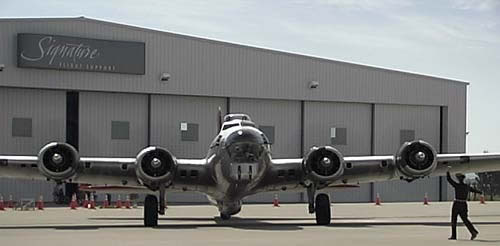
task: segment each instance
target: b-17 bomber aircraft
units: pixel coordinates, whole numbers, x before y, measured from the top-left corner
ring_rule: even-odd
[[[448,171],[456,173],[500,171],[500,153],[466,154],[437,154],[435,149],[429,144],[421,140],[404,143],[393,156],[368,156],[344,157],[338,150],[331,146],[312,147],[304,158],[284,159],[273,159],[268,138],[246,114],[228,114],[223,119],[219,111],[219,131],[210,145],[206,157],[202,159],[178,159],[166,149],[159,146],[152,146],[142,149],[135,158],[106,158],[80,157],[78,151],[67,143],[52,142],[42,147],[37,156],[14,156],[0,155],[0,177],[8,177],[52,180],[58,182],[67,182],[100,185],[117,186],[125,188],[140,188],[149,193],[145,198],[144,213],[144,225],[148,227],[156,226],[158,222],[158,214],[165,215],[165,191],[176,191],[199,192],[206,194],[210,202],[218,208],[222,219],[228,219],[241,210],[243,198],[256,193],[276,191],[307,191],[309,213],[315,213],[317,225],[328,225],[331,221],[330,197],[320,191],[337,186],[392,180],[402,180],[411,181],[426,177],[443,175]]]

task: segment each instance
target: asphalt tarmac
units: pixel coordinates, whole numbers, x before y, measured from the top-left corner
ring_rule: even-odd
[[[332,226],[316,226],[314,215],[307,214],[307,204],[281,204],[281,207],[273,208],[271,204],[261,205],[244,205],[242,212],[228,221],[219,220],[216,208],[211,206],[168,206],[167,215],[160,217],[159,226],[155,228],[143,228],[142,223],[142,208],[132,209],[103,209],[91,210],[80,208],[75,211],[65,208],[47,208],[43,211],[0,211],[0,245],[62,246],[125,245],[231,245],[235,246],[258,245],[288,246],[293,245],[366,245],[370,246],[381,245],[415,246],[452,245],[500,245],[500,202],[490,202],[483,206],[475,202],[469,203],[470,218],[481,233],[475,241],[468,240],[470,236],[463,224],[458,226],[458,241],[447,241],[450,231],[449,217],[451,202],[432,203],[428,206],[418,203],[383,203],[381,207],[373,204],[332,204],[333,212]]]

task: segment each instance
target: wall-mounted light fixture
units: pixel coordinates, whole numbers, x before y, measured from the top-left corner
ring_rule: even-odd
[[[165,82],[168,81],[169,81],[169,80],[171,77],[172,76],[168,73],[162,73],[160,77],[160,80]]]
[[[319,86],[319,82],[317,81],[312,81],[310,82],[309,83],[309,87],[310,89],[314,89],[318,87]]]
[[[5,66],[4,64],[0,64],[0,72],[4,70]]]

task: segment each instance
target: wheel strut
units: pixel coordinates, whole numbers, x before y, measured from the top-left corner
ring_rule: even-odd
[[[166,189],[165,184],[161,184],[159,188],[159,209],[158,213],[161,215],[165,215],[166,203],[165,194],[166,196]]]
[[[307,187],[308,203],[308,210],[310,214],[314,213],[315,211],[315,200],[316,184],[312,183]]]

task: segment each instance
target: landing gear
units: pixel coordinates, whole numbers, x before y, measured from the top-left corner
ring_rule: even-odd
[[[154,195],[147,195],[145,199],[144,210],[144,226],[147,227],[153,227],[158,225],[158,200],[156,196]]]
[[[224,213],[220,213],[220,216],[222,220],[228,220],[232,217],[230,216],[232,215]]]
[[[326,194],[322,193],[317,195],[315,201],[315,209],[316,221],[318,225],[329,225],[331,221],[331,210],[329,196]]]
[[[161,184],[159,188],[159,209],[158,213],[161,215],[165,215],[166,203],[165,194],[166,196],[165,188],[166,190],[165,184]]]

